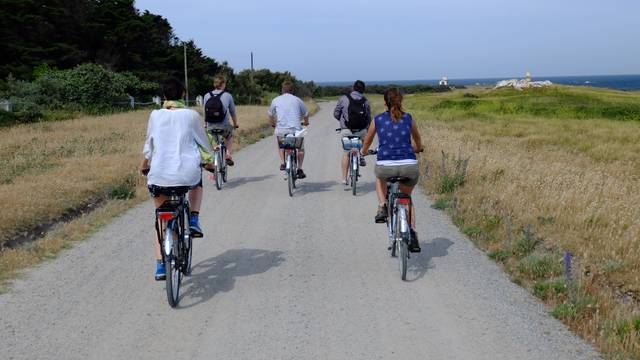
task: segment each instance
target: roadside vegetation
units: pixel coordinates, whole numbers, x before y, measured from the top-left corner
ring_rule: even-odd
[[[548,304],[551,313],[579,334],[595,344],[611,359],[640,358],[640,189],[640,93],[565,86],[520,91],[512,90],[468,89],[439,94],[406,95],[405,106],[419,122],[427,150],[423,157],[428,165],[428,175],[423,184],[434,197],[434,207],[447,211],[461,230],[512,276],[513,281],[525,287]],[[572,255],[572,269],[569,279],[563,262],[567,251]],[[381,109],[381,98],[375,97],[376,108]]]
[[[9,205],[11,210],[6,212],[0,225],[0,287],[17,274],[20,269],[52,257],[75,241],[84,239],[99,227],[137,203],[148,199],[145,178],[137,174],[150,110],[96,117],[84,117],[73,120],[22,125],[0,129],[0,202]],[[239,128],[235,145],[237,149],[259,140],[272,132],[266,116],[267,106],[238,106]],[[312,113],[318,112],[318,105],[308,100],[307,105]],[[41,230],[47,232],[43,238],[39,238]],[[15,243],[22,241],[26,242],[21,245]],[[30,241],[33,236],[38,239]]]

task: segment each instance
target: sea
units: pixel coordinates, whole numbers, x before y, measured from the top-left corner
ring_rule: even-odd
[[[629,91],[640,91],[640,75],[593,75],[589,76],[561,76],[539,77],[533,77],[533,81],[539,81],[548,80],[556,84],[579,86],[586,86],[615,89]],[[491,86],[502,80],[523,77],[506,77],[502,78],[452,79],[448,79],[451,86],[459,85],[468,86]],[[440,79],[435,79],[431,80],[402,80],[364,81],[369,85],[394,85],[405,86],[422,84],[433,85],[437,85]],[[317,84],[321,86],[350,86],[354,82],[337,81],[333,82],[318,82]]]

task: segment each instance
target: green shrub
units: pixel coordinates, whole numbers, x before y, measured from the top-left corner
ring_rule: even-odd
[[[442,176],[438,185],[437,192],[440,194],[446,194],[454,192],[457,188],[463,185],[465,181],[464,175],[458,174],[453,175],[446,175]]]
[[[517,267],[519,272],[533,279],[541,279],[561,275],[563,271],[563,267],[558,257],[547,254],[540,255],[532,254],[520,260]]]
[[[444,210],[449,206],[450,200],[445,198],[440,198],[435,200],[431,207],[438,210]]]
[[[507,260],[508,258],[508,254],[506,251],[502,250],[493,250],[495,251],[491,251],[487,254],[489,258],[495,260],[493,261],[503,262]]]

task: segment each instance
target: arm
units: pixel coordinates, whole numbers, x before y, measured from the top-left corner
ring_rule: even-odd
[[[368,100],[365,103],[366,115],[369,121],[369,123],[367,127],[371,126],[372,120],[372,116],[370,104]]]
[[[232,94],[228,94],[230,99],[229,102],[229,106],[228,108],[229,114],[231,117],[234,127],[238,127],[237,119],[236,108],[233,98],[231,95]]]
[[[201,125],[199,116],[195,112],[190,125],[192,131],[194,135],[194,138],[198,146],[206,152],[213,158],[213,150],[210,143],[208,138],[204,129]]]
[[[412,124],[411,133],[414,143],[414,152],[418,153],[422,151],[423,149],[422,143],[421,136],[415,121],[412,118]]]
[[[303,101],[299,99],[301,115],[302,113],[303,115],[303,124],[304,126],[308,126],[309,124],[309,113]]]
[[[268,115],[271,126],[274,127],[276,126],[276,108],[273,101],[272,102],[268,110],[267,115]]]
[[[154,147],[153,143],[153,139],[151,135],[152,118],[153,112],[149,119],[147,130],[147,133],[143,150],[143,159],[140,165],[139,171],[144,175],[145,175],[144,171],[150,169],[150,162],[153,152]]]
[[[341,120],[341,118],[343,110],[343,100],[344,96],[342,96],[338,101],[334,110],[334,118],[339,121]]]
[[[371,122],[371,124],[365,137],[362,150],[361,149],[361,153],[366,155],[367,154],[376,134],[376,131],[375,122]]]

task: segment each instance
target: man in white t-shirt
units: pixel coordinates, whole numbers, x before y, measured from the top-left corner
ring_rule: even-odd
[[[302,129],[302,125],[309,126],[309,113],[303,101],[299,98],[293,95],[293,83],[290,81],[285,81],[282,85],[282,95],[273,99],[268,112],[271,123],[275,128],[275,134],[277,138],[286,136]],[[298,153],[298,161],[299,167],[296,176],[300,179],[307,177],[302,168],[304,157],[304,144]],[[286,167],[284,157],[284,150],[280,148],[278,142],[278,149],[280,160],[280,170],[284,171]]]

